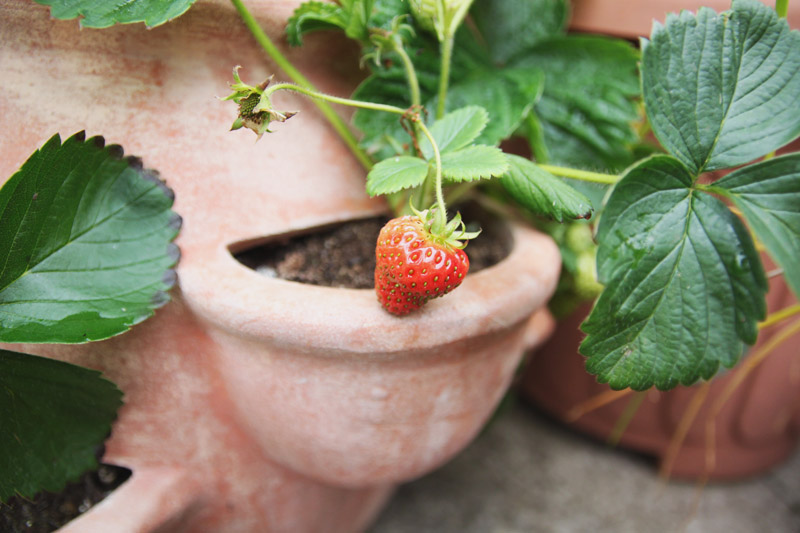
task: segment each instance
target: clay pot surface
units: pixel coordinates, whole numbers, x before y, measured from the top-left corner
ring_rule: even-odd
[[[784,460],[796,449],[800,436],[800,365],[797,346],[799,333],[783,343],[754,370],[737,389],[714,419],[715,436],[713,465],[707,464],[707,425],[713,406],[732,379],[739,366],[715,378],[703,404],[688,430],[684,441],[668,472],[671,477],[696,479],[708,475],[711,479],[728,480],[758,475]],[[622,398],[573,420],[569,418],[573,408],[610,389],[585,371],[583,357],[577,351],[583,336],[577,329],[591,308],[587,305],[558,324],[555,335],[531,356],[522,381],[522,392],[533,404],[578,430],[602,440],[608,439],[632,397]],[[670,443],[700,386],[680,387],[667,392],[649,391],[622,435],[619,446],[658,457],[664,468]],[[767,301],[770,312],[792,305],[797,302],[781,276],[771,279]],[[749,353],[756,351],[773,337],[781,326],[774,326],[760,333],[758,342]],[[767,260],[767,270],[775,267]]]
[[[654,20],[663,23],[668,13],[677,13],[683,10],[695,11],[702,6],[711,8],[718,12],[729,10],[731,5],[730,0],[593,0],[573,0],[571,4],[572,12],[570,23],[571,30],[610,35],[631,39],[650,35]],[[790,27],[795,28],[800,27],[800,6],[790,4],[788,16]],[[761,0],[765,5],[774,6],[775,2],[770,0]]]
[[[384,212],[385,206],[364,193],[364,171],[310,102],[290,94],[275,100],[302,113],[257,143],[249,131],[228,132],[236,109],[215,97],[227,95],[232,67],[240,63],[244,79],[256,83],[278,69],[264,58],[230,4],[222,0],[199,1],[185,16],[149,31],[141,24],[97,30],[79,29],[77,21],[53,21],[47,8],[21,0],[0,6],[0,63],[3,67],[0,96],[0,174],[5,180],[56,131],[64,138],[81,129],[120,145],[159,172],[176,194],[175,210],[185,219],[178,242],[182,253],[173,301],[128,333],[103,342],[77,346],[33,345],[9,347],[99,369],[126,393],[104,460],[133,469],[132,478],[90,512],[63,528],[65,532],[118,532],[344,532],[364,530],[399,482],[422,475],[449,459],[477,433],[505,390],[524,350],[544,340],[553,326],[543,306],[554,289],[561,265],[557,249],[549,238],[524,228],[511,229],[515,248],[504,262],[469,277],[456,292],[401,320],[382,311],[372,291],[324,288],[265,278],[234,260],[229,247]],[[343,39],[310,35],[304,48],[284,51],[322,91],[348,95],[358,80],[356,51]],[[254,1],[247,4],[270,35],[277,35],[298,1]]]

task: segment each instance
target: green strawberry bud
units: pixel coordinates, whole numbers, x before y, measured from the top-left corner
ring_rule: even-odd
[[[446,37],[454,35],[456,30],[469,10],[472,0],[409,0],[416,21],[422,28],[435,33],[440,41],[444,41]]]

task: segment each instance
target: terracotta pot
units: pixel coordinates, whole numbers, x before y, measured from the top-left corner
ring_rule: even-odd
[[[696,11],[701,6],[709,7],[718,12],[730,9],[731,0],[571,0],[572,12],[570,24],[571,29],[578,31],[611,35],[632,39],[650,35],[654,20],[664,23],[667,13],[677,13],[682,10]],[[800,28],[800,6],[791,2],[787,19],[792,28]],[[774,6],[775,2],[771,0],[761,0],[765,4]]]
[[[0,94],[0,176],[7,178],[55,131],[65,137],[79,130],[103,135],[158,170],[176,194],[175,210],[184,217],[178,285],[171,303],[129,333],[103,342],[79,346],[19,346],[11,347],[100,369],[126,393],[104,460],[133,469],[133,477],[99,505],[61,530],[65,532],[329,532],[363,530],[398,483],[421,475],[448,460],[477,433],[504,392],[524,350],[542,340],[553,326],[543,306],[555,287],[561,263],[551,239],[527,229],[511,228],[514,250],[502,263],[470,276],[456,292],[401,320],[385,314],[371,291],[322,288],[263,277],[234,260],[229,248],[385,211],[385,205],[364,195],[364,172],[312,105],[293,96],[280,96],[285,107],[303,112],[257,144],[249,131],[227,132],[236,110],[214,97],[228,93],[231,67],[241,63],[244,78],[256,82],[277,69],[262,56],[230,5],[223,0],[201,1],[176,21],[149,31],[140,25],[80,31],[76,21],[52,21],[46,8],[21,0],[3,3],[1,22],[3,78]],[[288,55],[322,91],[348,95],[358,74],[345,66],[357,62],[350,44],[319,35]],[[298,1],[248,3],[268,32],[276,36]]]
[[[714,467],[709,472],[706,457],[708,450],[707,425],[713,406],[733,377],[735,369],[713,380],[706,398],[671,465],[667,465],[669,445],[700,386],[680,387],[667,392],[649,391],[622,435],[619,446],[653,455],[665,466],[671,466],[665,474],[679,478],[701,478],[707,474],[712,479],[736,479],[760,474],[787,458],[797,447],[800,436],[800,360],[797,347],[800,333],[785,342],[752,371],[715,417]],[[630,395],[572,420],[570,411],[609,390],[609,386],[600,384],[584,370],[584,358],[576,351],[584,335],[575,332],[591,308],[587,305],[557,325],[556,334],[534,354],[526,367],[522,382],[522,392],[533,404],[578,430],[603,440],[608,439],[630,401]],[[771,279],[767,300],[769,311],[775,311],[797,302],[781,277]],[[763,331],[750,353],[754,353],[774,336],[780,325]]]

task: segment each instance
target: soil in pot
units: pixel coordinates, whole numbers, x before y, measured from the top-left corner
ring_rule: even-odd
[[[30,500],[17,496],[12,497],[7,504],[0,504],[0,531],[4,533],[51,533],[88,510],[101,501],[128,479],[132,473],[129,469],[113,465],[101,464],[97,470],[85,473],[77,481],[70,483],[59,493],[43,491]]]
[[[346,222],[335,226],[319,229],[313,232],[270,242],[235,254],[236,258],[245,265],[267,276],[317,285],[358,289],[370,289],[374,287],[375,245],[380,230],[388,219],[383,216],[367,219]],[[469,243],[465,250],[469,258],[471,273],[487,268],[501,261],[510,253],[512,245],[510,235],[502,225],[484,216],[479,226],[483,228],[481,236]]]

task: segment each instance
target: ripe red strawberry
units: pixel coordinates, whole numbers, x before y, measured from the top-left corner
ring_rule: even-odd
[[[432,234],[419,216],[411,215],[390,220],[382,229],[379,235],[376,250],[375,288],[379,300],[386,310],[397,315],[402,315],[419,308],[429,300],[446,294],[460,285],[469,270],[469,261],[461,243],[454,239]],[[457,222],[447,225],[450,234],[460,221],[459,216]],[[461,232],[460,238],[467,234]]]

